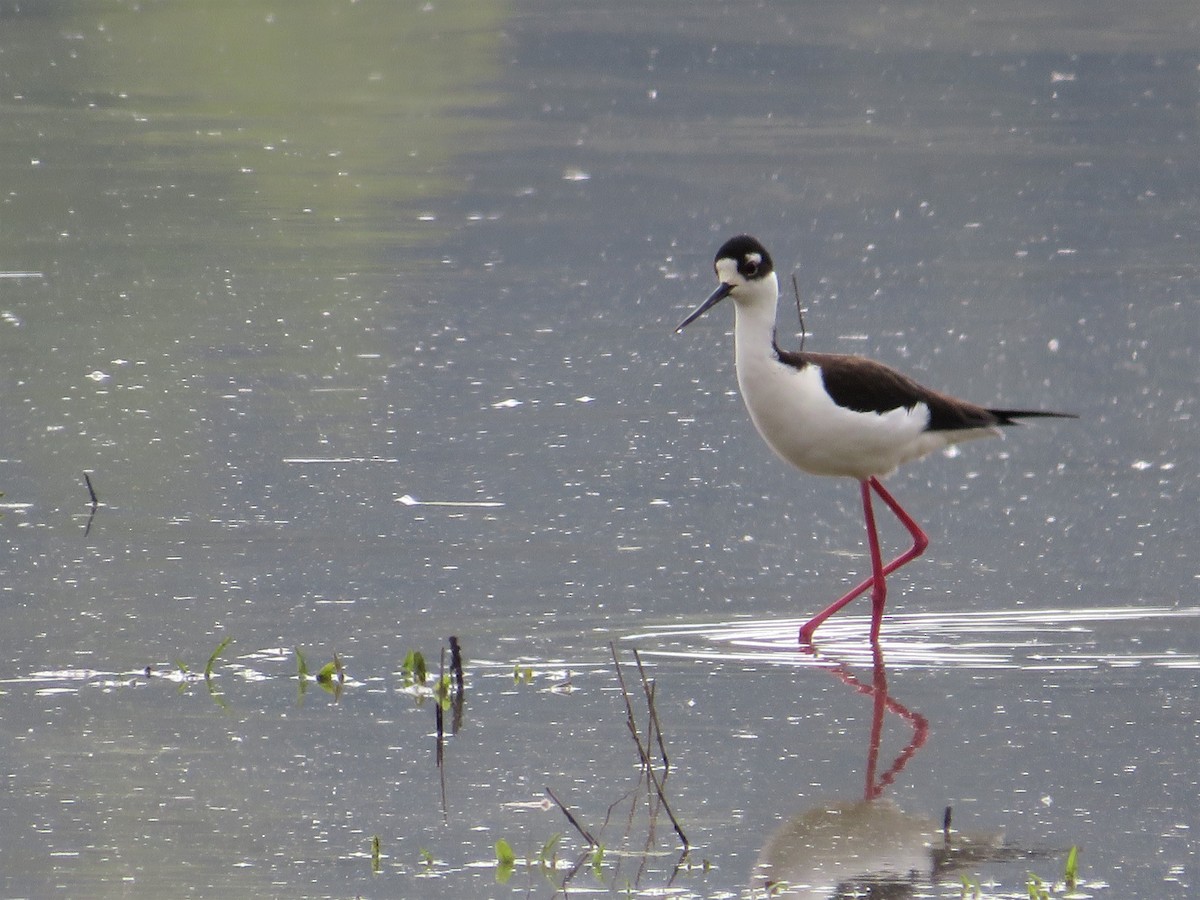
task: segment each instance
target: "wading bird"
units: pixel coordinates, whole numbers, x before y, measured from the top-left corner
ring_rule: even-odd
[[[962,441],[998,434],[998,427],[1017,425],[1020,418],[1045,417],[1076,418],[1070,414],[1030,410],[986,408],[929,389],[888,366],[860,356],[786,351],[776,343],[775,326],[779,286],[771,257],[761,243],[746,234],[729,239],[717,252],[713,266],[720,283],[716,290],[675,328],[677,333],[728,296],[735,302],[735,363],[740,392],[758,433],[779,457],[803,471],[823,475],[852,477],[859,480],[873,574],[800,627],[799,640],[808,645],[819,625],[869,588],[872,600],[871,642],[877,643],[886,599],[886,576],[925,552],[929,537],[878,480],[901,464]],[[884,566],[882,561],[872,504],[872,491],[880,497],[912,536],[912,547]]]

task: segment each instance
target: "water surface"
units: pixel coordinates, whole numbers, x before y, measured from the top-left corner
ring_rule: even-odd
[[[933,849],[902,887],[911,896],[959,896],[964,873],[998,897],[1025,896],[1028,870],[1055,879],[1075,844],[1089,895],[1189,897],[1197,882],[1197,484],[1189,476],[1196,417],[1199,19],[1188,2],[1051,11],[1023,2],[995,10],[667,4],[413,5],[308,1],[199,10],[183,3],[0,5],[0,372],[3,380],[0,740],[6,799],[0,818],[0,877],[5,895],[549,896],[559,887],[718,897],[750,895],[760,860],[833,809],[860,813],[870,778],[903,757],[867,817]],[[932,385],[981,402],[1076,411],[1078,422],[1043,422],[907,467],[888,484],[931,534],[931,551],[893,578],[880,669],[866,644],[865,608],[831,619],[814,658],[797,652],[794,629],[866,569],[857,492],[850,483],[802,476],[777,463],[752,430],[735,390],[729,312],[720,309],[678,337],[671,329],[711,288],[711,254],[728,235],[752,231],[801,287],[810,349],[873,354]],[[631,650],[646,663],[671,765],[664,792],[693,848],[688,856],[640,771],[609,645],[616,644],[643,732],[646,712]],[[465,648],[465,695],[438,768],[433,699],[406,684],[404,656],[419,649],[434,669],[450,634]],[[495,841],[532,860],[560,833],[556,861],[496,883]],[[313,673],[337,654],[348,679],[336,690],[297,680],[297,647]],[[545,790],[548,786],[607,847],[599,866]],[[779,338],[798,342],[794,313],[784,308]],[[955,838],[935,856],[947,805]],[[93,515],[82,473],[89,472],[101,503]]]

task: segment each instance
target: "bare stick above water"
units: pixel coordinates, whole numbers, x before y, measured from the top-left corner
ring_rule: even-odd
[[[685,854],[690,850],[690,843],[680,824],[674,814],[667,799],[661,780],[656,772],[648,750],[642,740],[637,727],[630,699],[614,644],[610,641],[610,650],[613,656],[616,673],[621,689],[627,712],[627,725],[634,739],[648,779],[683,846]],[[657,723],[657,715],[653,707],[652,693],[647,687],[647,696],[650,703],[653,721]]]
[[[84,470],[83,475],[87,489],[89,493],[91,505],[94,508],[98,506],[98,498],[88,472]]]
[[[596,847],[600,844],[596,839],[587,829],[582,826],[571,812],[559,799],[547,785],[545,791],[552,801],[558,806],[572,826],[578,831],[590,847]]]
[[[664,779],[669,772],[670,764],[664,741],[662,729],[658,716],[655,701],[655,691],[656,685],[648,679],[637,649],[635,647],[632,652],[640,674],[644,693],[647,699],[651,728],[654,733],[664,765]]]

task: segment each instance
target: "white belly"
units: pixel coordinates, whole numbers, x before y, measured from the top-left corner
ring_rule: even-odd
[[[957,442],[993,433],[989,428],[966,431],[926,431],[930,410],[922,403],[910,409],[899,408],[882,414],[856,412],[836,405],[824,389],[820,367],[811,365],[799,370],[781,363],[774,355],[747,358],[739,353],[737,371],[740,390],[756,428],[774,452],[786,462],[813,474],[853,477],[860,480],[889,473],[902,464]]]

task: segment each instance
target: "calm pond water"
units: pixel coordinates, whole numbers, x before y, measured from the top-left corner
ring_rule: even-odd
[[[1194,3],[885,7],[836,4],[459,2],[0,3],[0,370],[4,423],[0,445],[0,661],[0,896],[487,897],[568,893],[699,897],[962,896],[964,877],[989,897],[1028,897],[1029,872],[1057,885],[1075,845],[1084,896],[1186,898],[1199,891],[1200,592],[1195,464],[1200,278],[1200,17]],[[797,651],[795,628],[867,567],[855,485],[790,472],[761,445],[735,393],[730,312],[720,308],[677,337],[673,326],[712,289],[712,252],[737,231],[757,234],[804,295],[809,349],[866,353],[971,400],[1078,412],[909,466],[887,482],[933,538],[928,556],[894,576],[880,656],[866,645],[866,603],[830,620],[812,656]],[[452,634],[463,647],[464,689],[451,688],[438,766],[437,697],[412,684],[411,651],[436,674]],[[631,736],[613,649],[656,777],[647,781]],[[636,649],[652,688],[669,772],[651,735]],[[783,308],[780,340],[798,342],[794,314]],[[497,869],[497,840],[518,857],[511,873]],[[345,680],[312,677],[336,656]]]

